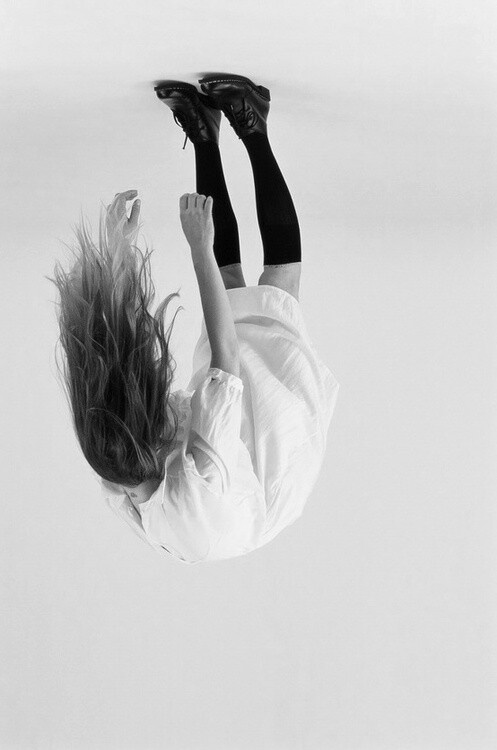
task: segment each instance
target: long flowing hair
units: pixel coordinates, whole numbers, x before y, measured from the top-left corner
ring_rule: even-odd
[[[150,269],[150,257],[154,250],[143,253],[131,240],[135,235],[125,238],[123,231],[126,214],[111,234],[106,228],[107,209],[101,209],[98,247],[93,241],[83,219],[73,227],[78,242],[75,248],[69,247],[75,260],[69,271],[64,271],[57,260],[54,269],[55,278],[44,276],[58,287],[60,298],[58,315],[59,337],[65,356],[63,369],[57,366],[71,411],[74,430],[85,458],[99,476],[111,482],[135,487],[146,480],[164,478],[164,460],[175,439],[178,428],[177,414],[169,405],[170,391],[176,364],[169,348],[169,340],[179,307],[165,335],[163,319],[169,302],[179,291],[171,294],[162,301],[153,316],[149,309],[155,295]]]

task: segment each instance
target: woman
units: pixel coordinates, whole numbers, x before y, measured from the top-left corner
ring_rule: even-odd
[[[84,226],[76,230],[79,245],[75,264],[68,274],[56,268],[56,283],[61,295],[59,325],[66,358],[65,377],[76,435],[85,457],[99,477],[106,502],[145,541],[157,551],[191,564],[240,556],[266,544],[301,515],[323,463],[327,434],[340,385],[318,356],[307,333],[299,302],[301,247],[299,224],[292,199],[266,136],[271,92],[240,75],[215,73],[200,79],[202,93],[189,83],[163,80],[155,87],[156,95],[172,110],[174,119],[194,145],[197,193],[180,196],[180,220],[191,250],[204,316],[193,358],[193,376],[186,390],[171,391],[175,365],[163,327],[164,310],[175,293],[168,296],[153,315],[148,311],[155,294],[147,261],[133,241],[138,230],[139,200],[135,200],[128,220],[125,203],[137,197],[136,190],[118,194],[100,221],[99,246],[95,246]],[[248,152],[254,176],[257,212],[264,253],[264,269],[257,286],[245,286],[237,225],[224,178],[218,142],[223,113]]]

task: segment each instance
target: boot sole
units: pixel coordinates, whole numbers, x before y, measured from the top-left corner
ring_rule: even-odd
[[[170,91],[183,91],[193,102],[197,104],[199,103],[212,109],[220,109],[218,103],[207,94],[199,92],[195,86],[184,81],[170,80],[166,80],[154,87],[159,99],[167,98]],[[163,92],[165,96],[160,96],[158,92]]]
[[[234,74],[222,73],[213,73],[198,80],[199,83],[202,89],[205,93],[209,94],[210,92],[203,87],[216,82],[224,83],[232,81],[237,83],[241,82],[245,83],[257,94],[268,101],[271,101],[270,91],[266,88],[262,86],[258,86],[251,80],[245,77]]]
[[[166,80],[154,87],[155,92],[173,90],[178,90],[183,91],[196,100],[198,96],[197,88],[193,85],[182,81],[172,80]]]

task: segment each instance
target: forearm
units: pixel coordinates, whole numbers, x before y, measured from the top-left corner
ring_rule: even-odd
[[[213,360],[219,368],[239,375],[239,345],[236,334],[232,311],[221,274],[214,255],[213,249],[202,248],[192,252],[194,259],[194,267],[199,287],[206,328],[213,356]]]

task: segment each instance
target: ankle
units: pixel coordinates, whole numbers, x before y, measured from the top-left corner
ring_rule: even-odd
[[[253,132],[246,135],[240,137],[243,142],[265,142],[269,143],[267,134],[258,132]]]

